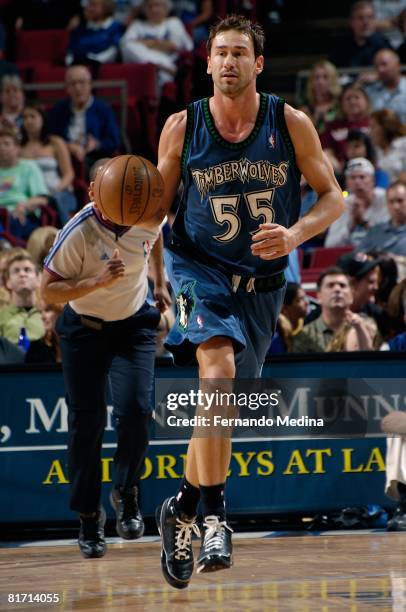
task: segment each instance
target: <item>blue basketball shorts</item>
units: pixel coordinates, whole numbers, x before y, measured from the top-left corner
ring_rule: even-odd
[[[285,285],[274,290],[258,293],[239,288],[234,293],[230,280],[225,273],[215,268],[185,257],[167,249],[165,255],[166,270],[176,297],[177,314],[176,321],[165,342],[165,346],[174,356],[175,364],[185,365],[193,361],[197,346],[214,337],[222,336],[231,339],[234,347],[236,363],[236,376],[240,378],[254,378],[260,376],[263,363],[271,342],[285,294]]]

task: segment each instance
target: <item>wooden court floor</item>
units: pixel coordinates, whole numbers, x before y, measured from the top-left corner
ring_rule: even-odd
[[[234,567],[229,570],[203,575],[195,575],[188,589],[178,591],[168,586],[161,576],[159,560],[159,544],[156,538],[145,538],[139,541],[110,543],[104,559],[83,560],[74,545],[58,545],[5,548],[0,550],[0,610],[64,610],[123,611],[162,612],[225,611],[280,612],[381,611],[406,612],[406,533],[360,532],[278,537],[273,532],[267,536],[263,534],[236,534],[234,541]],[[7,593],[58,593],[61,599],[61,604],[37,604],[7,603]]]

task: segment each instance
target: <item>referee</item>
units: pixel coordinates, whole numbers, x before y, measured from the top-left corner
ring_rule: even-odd
[[[105,513],[100,504],[101,490],[101,452],[103,432],[106,424],[106,392],[109,385],[114,407],[113,413],[117,434],[117,448],[114,458],[114,484],[110,499],[117,515],[116,528],[119,535],[127,540],[143,536],[144,524],[139,510],[137,484],[146,454],[154,370],[156,328],[160,320],[160,315],[170,304],[162,263],[162,240],[159,226],[151,230],[116,225],[104,218],[94,202],[90,202],[63,227],[46,259],[42,282],[42,294],[47,303],[67,302],[56,326],[61,342],[62,360],[69,416],[68,463],[71,486],[70,508],[79,513],[80,527],[78,544],[84,558],[104,556],[106,549],[104,534]],[[155,307],[147,303],[147,275],[149,254],[154,280]],[[89,194],[91,199],[93,195],[91,182]]]

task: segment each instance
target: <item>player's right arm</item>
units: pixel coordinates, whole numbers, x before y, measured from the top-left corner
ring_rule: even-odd
[[[176,194],[181,178],[181,159],[186,130],[187,116],[186,110],[171,115],[167,120],[161,134],[158,152],[158,168],[163,178],[165,187],[164,192],[164,206],[165,210],[169,210],[175,198]]]

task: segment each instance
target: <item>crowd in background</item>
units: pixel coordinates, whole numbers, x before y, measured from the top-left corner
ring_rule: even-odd
[[[85,204],[90,169],[97,160],[125,152],[125,138],[114,108],[92,89],[101,64],[150,62],[157,67],[157,96],[164,99],[169,85],[176,83],[183,53],[205,56],[204,41],[218,9],[215,0],[188,1],[148,0],[90,0],[62,3],[51,0],[27,0],[3,4],[3,23],[0,27],[0,211],[0,363],[60,362],[60,354],[54,324],[61,307],[40,302],[38,291],[42,264],[58,230]],[[346,212],[324,233],[303,246],[301,253],[291,260],[285,302],[269,354],[289,352],[323,352],[369,350],[406,350],[406,76],[402,76],[402,64],[406,63],[406,3],[392,3],[392,14],[382,10],[385,3],[364,1],[351,3],[346,43],[333,48],[312,67],[302,98],[294,103],[310,117],[320,137],[323,148],[330,159],[346,199]],[[26,96],[24,77],[14,59],[17,31],[46,28],[67,28],[69,39],[64,68],[65,95],[48,107]],[[319,271],[312,285],[302,281],[300,262],[311,252],[312,248],[344,249],[333,265]],[[302,214],[306,214],[317,198],[310,186],[302,181]],[[272,3],[264,15],[271,23],[281,18],[284,1]],[[232,9],[250,14],[255,3],[232,1]],[[162,317],[162,338],[174,321],[173,311]],[[169,107],[162,106],[161,124]],[[131,152],[138,153],[137,142],[132,142]],[[166,354],[161,342],[158,354]]]

